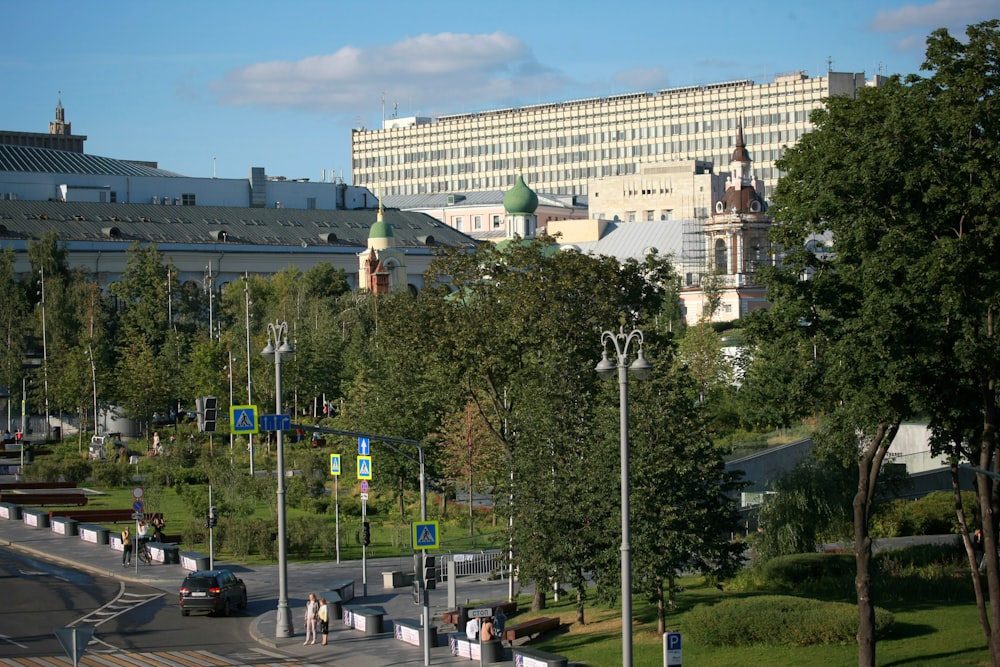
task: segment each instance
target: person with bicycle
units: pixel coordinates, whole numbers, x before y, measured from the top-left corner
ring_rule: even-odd
[[[148,564],[152,560],[148,548],[148,543],[152,536],[151,531],[151,526],[143,520],[139,520],[137,528],[136,545],[136,556]]]

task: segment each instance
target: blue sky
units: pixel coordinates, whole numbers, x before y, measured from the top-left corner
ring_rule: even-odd
[[[268,175],[317,180],[334,173],[350,182],[350,134],[353,127],[378,128],[384,116],[441,115],[741,79],[767,82],[777,73],[801,70],[814,77],[828,70],[887,74],[919,72],[928,33],[942,26],[961,38],[967,25],[1000,16],[999,0],[767,0],[713,3],[678,0],[570,1],[336,0],[240,1],[0,0],[6,31],[0,46],[0,80],[5,94],[0,109],[0,128],[45,133],[60,97],[75,133],[87,135],[86,152],[107,157],[156,161],[162,168],[198,177],[246,178],[251,167],[262,166]]]

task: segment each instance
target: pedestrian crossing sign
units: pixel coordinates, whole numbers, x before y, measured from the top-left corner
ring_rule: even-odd
[[[257,405],[230,406],[230,416],[231,432],[234,434],[255,434],[259,432],[257,418]]]
[[[330,454],[330,474],[338,477],[341,473],[341,469],[340,454]]]
[[[372,480],[372,456],[357,456],[357,478],[360,480]]]
[[[437,549],[439,545],[438,521],[422,521],[412,523],[412,542],[415,549]]]

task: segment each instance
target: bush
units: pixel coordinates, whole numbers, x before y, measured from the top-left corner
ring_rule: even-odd
[[[691,611],[685,624],[685,631],[695,642],[710,646],[747,646],[754,645],[799,646],[854,642],[858,629],[858,609],[854,604],[818,601],[814,599],[775,595],[761,595],[745,598],[725,600],[717,605],[697,607]],[[894,623],[893,614],[876,606],[875,614],[876,636],[883,635]]]
[[[919,535],[952,534],[960,532],[956,515],[954,494],[948,490],[931,493],[919,499],[913,500],[901,499],[878,505],[874,513],[871,532],[873,537],[897,537]],[[963,492],[962,499],[967,518],[973,526],[977,522],[978,506],[974,492]]]
[[[841,581],[845,578],[852,579],[856,573],[856,561],[853,554],[804,553],[776,557],[760,565],[760,575],[769,588],[780,590],[801,590],[823,580]]]

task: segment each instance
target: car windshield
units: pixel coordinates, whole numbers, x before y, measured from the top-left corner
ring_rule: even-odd
[[[199,590],[206,589],[217,586],[216,579],[215,577],[209,577],[189,577],[185,580],[184,587],[191,589],[197,589]]]

